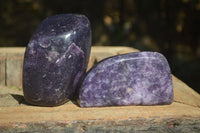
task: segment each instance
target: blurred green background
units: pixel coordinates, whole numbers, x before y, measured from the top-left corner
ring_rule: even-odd
[[[140,49],[140,50],[157,51],[163,53],[168,60],[173,74],[189,85],[191,87],[200,93],[200,16],[200,0],[150,0],[152,1],[144,0],[58,0],[54,1],[46,0],[0,0],[0,47],[22,46],[26,46],[28,43],[31,36],[37,27],[45,18],[56,14],[69,13],[76,13],[85,14],[90,20],[92,25],[93,45],[128,46]]]

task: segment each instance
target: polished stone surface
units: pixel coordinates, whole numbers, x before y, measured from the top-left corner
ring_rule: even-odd
[[[171,104],[173,101],[173,90],[172,79],[171,75],[170,68],[166,59],[162,54],[155,52],[137,52],[133,53],[115,56],[104,60],[99,63],[99,64],[89,71],[80,89],[79,100],[81,107],[89,107],[110,106],[133,105],[158,105]]]
[[[31,104],[43,106],[54,106],[59,105],[67,101],[67,99],[72,98],[76,90],[84,76],[86,72],[87,65],[89,60],[91,45],[91,30],[89,21],[86,16],[82,15],[74,14],[62,14],[47,18],[41,23],[33,35],[26,49],[24,60],[23,73],[23,89],[25,100]]]

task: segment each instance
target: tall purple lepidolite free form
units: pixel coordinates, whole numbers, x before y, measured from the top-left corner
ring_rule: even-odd
[[[73,96],[83,77],[86,72],[87,65],[89,60],[91,45],[91,32],[90,23],[86,16],[77,14],[62,14],[47,18],[41,23],[33,35],[26,49],[24,60],[23,71],[23,89],[25,100],[31,104],[43,106],[52,106],[59,105],[65,102]]]
[[[172,79],[171,75],[170,68],[166,59],[162,54],[155,52],[138,52],[136,53],[132,53],[121,55],[116,56],[106,59],[102,61],[96,66],[92,69],[88,73],[84,80],[79,93],[80,106],[83,107],[114,106],[133,105],[156,105],[171,104],[173,101],[173,90]]]

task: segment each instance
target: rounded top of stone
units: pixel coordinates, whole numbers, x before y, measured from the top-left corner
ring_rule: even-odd
[[[69,33],[74,32],[81,29],[86,28],[90,26],[90,23],[88,19],[85,15],[79,14],[59,14],[57,15],[48,17],[44,20],[42,22],[38,27],[35,32],[33,37],[32,38],[32,39],[43,38],[41,37],[52,36],[56,36],[61,34],[71,32]]]

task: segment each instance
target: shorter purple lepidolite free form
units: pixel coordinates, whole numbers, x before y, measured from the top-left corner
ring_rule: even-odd
[[[36,105],[45,106],[52,106],[59,105],[65,102],[70,98],[74,96],[76,90],[84,76],[86,72],[87,65],[89,60],[91,45],[91,30],[89,21],[86,16],[82,15],[74,14],[62,14],[47,18],[42,22],[33,35],[26,49],[24,60],[23,73],[23,90],[25,99],[28,103]]]
[[[158,105],[171,104],[173,101],[173,92],[172,79],[171,75],[170,68],[166,59],[162,54],[155,52],[138,52],[136,53],[132,53],[121,55],[116,56],[106,59],[102,61],[96,66],[89,71],[81,86],[79,94],[79,101],[81,107],[90,107],[109,106],[132,105]]]

